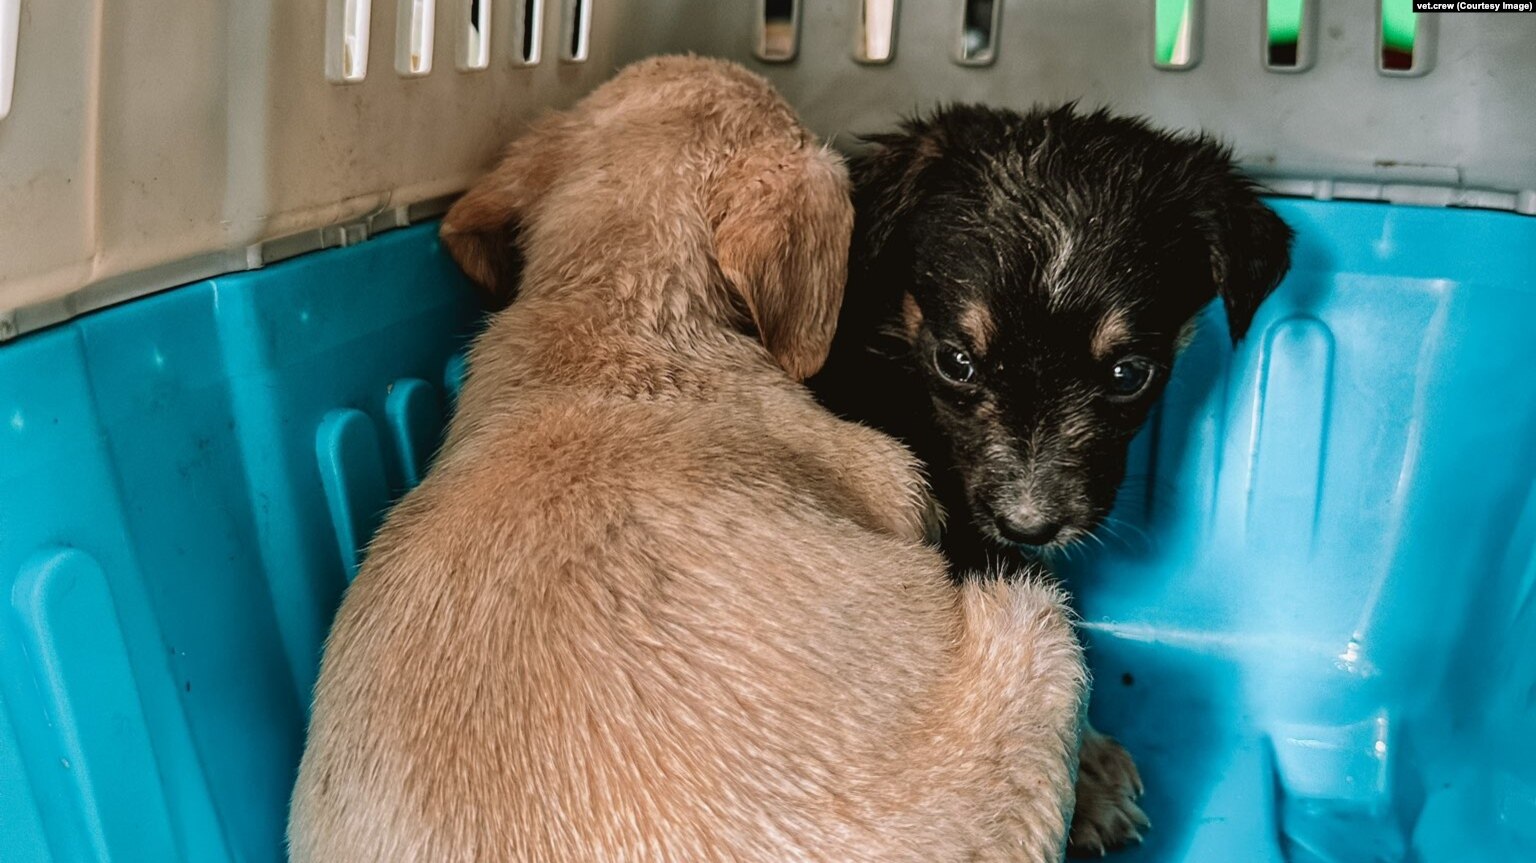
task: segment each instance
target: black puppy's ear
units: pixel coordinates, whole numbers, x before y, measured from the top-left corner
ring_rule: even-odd
[[[1238,188],[1231,193],[1225,215],[1225,224],[1215,232],[1212,253],[1212,271],[1217,290],[1223,301],[1233,343],[1240,341],[1247,332],[1260,305],[1275,289],[1289,270],[1293,232],[1273,210],[1260,201],[1251,182],[1241,178],[1236,181]]]
[[[870,136],[864,140],[874,145],[873,149],[855,158],[851,164],[856,214],[854,253],[863,265],[868,266],[883,255],[889,242],[922,200],[921,182],[924,172],[942,153],[942,143],[937,129],[928,120],[910,120],[902,124],[899,132]]]
[[[1256,184],[1236,171],[1225,148],[1217,148],[1211,153],[1219,158],[1218,180],[1209,186],[1197,207],[1196,217],[1209,246],[1211,272],[1216,293],[1222,298],[1233,343],[1239,342],[1247,332],[1260,305],[1274,290],[1289,269],[1293,232],[1278,215],[1259,199]]]

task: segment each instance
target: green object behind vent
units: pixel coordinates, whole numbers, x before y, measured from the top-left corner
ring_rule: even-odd
[[[1164,65],[1182,65],[1188,55],[1188,46],[1185,42],[1191,29],[1188,24],[1196,0],[1156,0],[1155,13],[1155,61]]]
[[[1412,0],[1382,0],[1381,12],[1382,40],[1383,47],[1409,54],[1413,53],[1416,29],[1416,16],[1412,9]]]
[[[1302,26],[1304,0],[1267,0],[1267,37],[1270,44],[1298,42]]]
[[[1305,13],[1305,0],[1267,0],[1265,20],[1267,29],[1266,38],[1267,63],[1271,69],[1298,69],[1302,64],[1300,41]]]

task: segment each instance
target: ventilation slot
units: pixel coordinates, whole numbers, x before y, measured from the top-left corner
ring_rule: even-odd
[[[1383,75],[1399,77],[1415,77],[1427,74],[1432,69],[1434,32],[1437,16],[1432,14],[1420,15],[1413,12],[1412,0],[1379,0],[1378,13],[1378,71]]]
[[[1265,67],[1273,72],[1298,72],[1309,68],[1314,61],[1315,0],[1265,0]]]
[[[10,112],[14,87],[19,36],[20,12],[20,0],[0,0],[0,120],[4,119]]]
[[[757,31],[754,55],[761,61],[775,63],[788,62],[797,57],[801,11],[801,0],[758,0],[756,21]]]
[[[588,59],[592,0],[565,0],[562,21],[560,60],[569,63],[581,63]]]
[[[887,64],[894,58],[898,12],[898,0],[854,0],[856,7],[857,30],[853,56],[856,61],[865,64]]]
[[[326,65],[326,78],[333,83],[356,83],[365,79],[368,67],[371,12],[371,0],[331,0],[327,6]]]
[[[460,39],[456,66],[461,71],[479,71],[489,67],[492,0],[460,0],[460,7],[464,14],[459,27]]]
[[[1154,13],[1154,30],[1153,63],[1155,67],[1167,70],[1186,70],[1194,67],[1200,60],[1199,44],[1202,16],[1201,0],[1155,0]]]
[[[396,59],[395,67],[398,74],[405,77],[420,77],[430,73],[433,63],[433,48],[435,32],[435,0],[399,0],[397,18]]]
[[[514,7],[513,31],[512,38],[514,47],[512,65],[522,67],[532,66],[540,63],[541,57],[544,0],[519,0]]]
[[[955,62],[967,66],[986,66],[995,62],[997,54],[997,41],[999,37],[1003,0],[960,0],[960,25],[954,58]]]

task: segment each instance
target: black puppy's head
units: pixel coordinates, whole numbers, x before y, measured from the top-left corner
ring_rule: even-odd
[[[1109,512],[1125,470],[1128,445],[1161,392],[1198,311],[1219,295],[1235,344],[1289,266],[1290,229],[1257,198],[1253,185],[1234,169],[1229,150],[1208,137],[1166,134],[1135,119],[1077,111],[1070,105],[1026,114],[958,105],[904,125],[900,133],[874,138],[875,149],[855,164],[857,225],[852,303],[870,303],[929,391],[937,430],[977,531],[996,543],[1047,546],[1068,544],[1092,531]]]

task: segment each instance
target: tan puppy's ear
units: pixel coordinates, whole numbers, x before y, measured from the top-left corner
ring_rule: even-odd
[[[440,236],[453,258],[473,281],[500,298],[508,299],[516,289],[522,259],[517,243],[518,229],[558,180],[560,165],[572,163],[571,147],[576,126],[570,115],[555,115],[538,122],[527,134],[510,144],[498,166],[451,206],[441,225]]]
[[[821,368],[829,350],[843,295],[853,218],[847,172],[839,156],[829,150],[806,146],[787,156],[749,156],[730,169],[718,188],[714,238],[718,263],[726,278],[746,304],[763,343],[792,378],[803,381]]]

